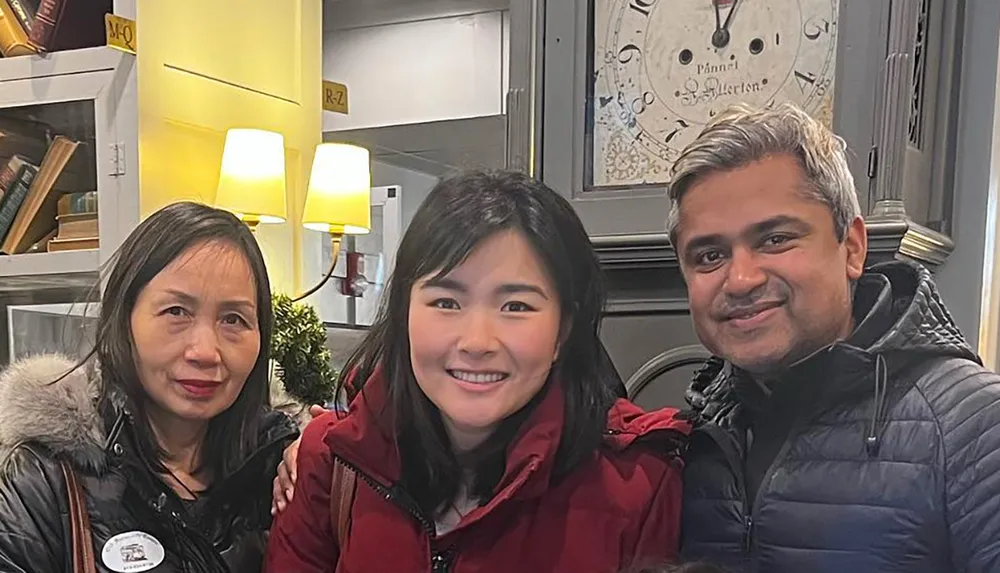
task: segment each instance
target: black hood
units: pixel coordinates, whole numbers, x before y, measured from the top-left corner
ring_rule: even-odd
[[[906,391],[913,380],[893,375],[917,363],[944,357],[964,358],[981,364],[979,357],[962,335],[947,309],[927,269],[914,263],[894,261],[872,266],[858,281],[854,298],[856,328],[850,337],[820,350],[791,368],[784,378],[796,380],[795,384],[812,384],[816,387],[811,402],[823,404],[875,394],[877,409],[883,409],[890,394]],[[752,408],[754,399],[763,399],[759,385],[747,382],[747,375],[721,358],[713,357],[696,375],[685,396],[702,422],[714,422],[727,427],[739,413],[742,405]],[[879,424],[875,418],[872,430]]]
[[[963,336],[946,307],[928,270],[919,264],[900,261],[893,261],[873,266],[865,276],[886,277],[890,290],[894,320],[892,326],[867,350],[872,353],[890,353],[899,352],[919,354],[929,356],[948,356],[966,358],[981,364],[979,357]]]

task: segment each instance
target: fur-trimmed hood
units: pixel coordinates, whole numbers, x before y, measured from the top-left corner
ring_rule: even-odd
[[[31,443],[43,446],[57,459],[68,461],[89,473],[102,473],[107,466],[108,458],[110,423],[104,419],[98,407],[99,381],[94,367],[84,366],[74,369],[77,363],[64,355],[44,354],[23,359],[13,363],[0,373],[0,460],[6,459],[8,452],[20,444]],[[280,382],[271,381],[271,401],[275,409],[291,416],[300,427],[308,415],[304,407],[286,394]]]
[[[105,448],[107,439],[105,425],[97,408],[98,386],[95,376],[89,375],[85,368],[73,369],[76,363],[64,355],[48,354],[26,358],[9,365],[0,375],[0,459],[5,459],[10,450],[22,443],[34,443],[46,447],[55,458],[66,460],[81,468],[96,472],[104,469],[106,462]]]

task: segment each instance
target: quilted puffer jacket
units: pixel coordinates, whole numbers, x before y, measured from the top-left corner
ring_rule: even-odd
[[[271,487],[284,447],[299,434],[296,425],[287,415],[272,410],[262,415],[257,448],[244,459],[239,469],[220,477],[197,502],[183,502],[140,456],[134,442],[130,414],[120,407],[98,410],[94,383],[80,368],[56,383],[51,383],[73,366],[71,361],[53,355],[28,358],[7,368],[0,376],[0,573],[61,573],[73,571],[67,489],[59,461],[68,461],[77,473],[90,520],[97,573],[125,572],[176,573],[252,573],[260,570],[270,521]]]
[[[925,268],[899,261],[875,266],[859,280],[855,296],[855,313],[861,329],[882,315],[881,329],[862,348],[851,343],[852,339],[832,345],[792,369],[781,383],[799,392],[789,415],[791,426],[751,500],[746,491],[746,453],[753,437],[747,423],[751,408],[759,408],[762,389],[730,364],[714,359],[697,375],[687,397],[700,415],[686,460],[681,553],[688,559],[707,558],[738,571],[776,573],[1000,573],[1000,376],[983,368],[953,322]]]

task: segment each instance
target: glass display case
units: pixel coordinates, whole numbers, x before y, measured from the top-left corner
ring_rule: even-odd
[[[59,303],[55,304],[7,305],[8,338],[7,342],[11,361],[42,353],[61,353],[73,358],[82,358],[93,346],[100,303]]]

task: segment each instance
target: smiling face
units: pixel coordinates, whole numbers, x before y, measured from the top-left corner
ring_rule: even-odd
[[[207,422],[233,405],[243,388],[260,352],[261,340],[257,322],[255,280],[246,259],[236,247],[224,242],[210,242],[195,245],[183,253],[159,273],[140,291],[130,318],[136,365],[140,382],[149,399],[148,406],[151,418],[202,422]]]
[[[558,353],[560,334],[560,302],[556,291],[541,261],[525,238],[518,232],[507,230],[485,240],[458,266],[440,279],[433,273],[416,281],[411,291],[408,319],[411,364],[418,386],[438,409],[453,445],[457,450],[470,450],[486,439],[501,421],[524,407],[543,387]]]
[[[731,171],[708,174],[692,185],[681,201],[676,245],[688,290],[692,318],[700,339],[710,351],[755,374],[766,375],[786,367],[850,333],[852,326],[851,282],[861,276],[867,249],[864,222],[859,217],[849,226],[845,240],[838,240],[829,206],[805,194],[808,183],[796,158],[783,155],[770,157]]]

